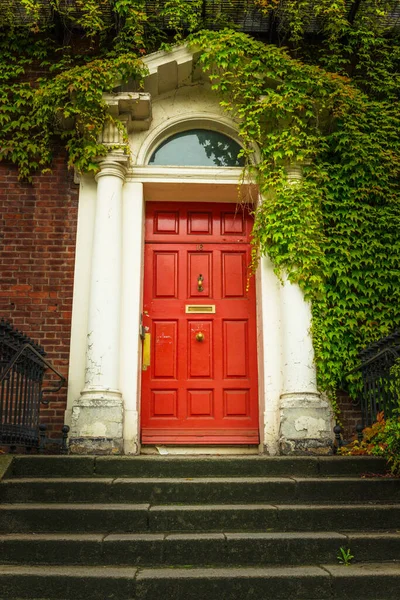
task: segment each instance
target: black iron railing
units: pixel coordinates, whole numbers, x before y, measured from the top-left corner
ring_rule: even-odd
[[[393,368],[397,360],[400,359],[400,331],[395,331],[390,335],[372,344],[362,351],[359,356],[361,362],[360,366],[351,372],[361,371],[363,382],[363,391],[360,398],[362,415],[362,427],[370,426],[375,421],[378,413],[383,411],[386,418],[392,417],[394,409],[399,408],[400,391],[399,386],[399,379]]]
[[[269,34],[271,38],[276,31],[285,31],[287,24],[287,14],[290,10],[285,1],[281,2],[280,8],[276,11],[262,11],[254,0],[205,0],[191,10],[197,11],[202,26],[213,29],[217,29],[227,24],[233,24],[241,31],[258,34]],[[27,10],[26,3],[16,0],[0,0],[0,12],[12,11],[15,25],[35,24],[37,20],[42,25],[53,23],[55,18],[54,4],[47,0],[37,0],[34,11]],[[82,18],[84,7],[82,0],[58,0],[58,9],[66,25],[72,28],[76,20]],[[371,1],[345,0],[349,22],[352,23],[367,16],[371,10]],[[389,0],[389,12],[376,16],[376,20],[383,21],[387,29],[399,29],[400,23],[400,2],[396,0]],[[111,25],[115,17],[112,10],[113,0],[102,2],[99,6],[101,17],[107,25]],[[162,4],[159,0],[147,0],[145,7],[148,17],[153,18],[159,15]],[[309,33],[317,34],[321,29],[322,19],[312,18],[309,23],[307,29]],[[168,29],[168,24],[161,20],[160,25]],[[184,27],[188,24],[183,21],[179,25]]]
[[[48,392],[57,392],[66,382],[65,378],[57,371],[45,357],[45,353],[42,347],[37,344],[31,339],[16,329],[8,321],[0,320],[0,445],[6,445],[12,448],[20,446],[31,448],[43,446],[45,435],[45,427],[39,427],[39,421],[40,405],[49,403],[42,395]],[[56,386],[43,388],[43,375],[48,368],[57,377],[58,381]]]

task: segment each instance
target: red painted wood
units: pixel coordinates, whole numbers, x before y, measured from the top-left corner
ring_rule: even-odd
[[[209,243],[213,242],[224,243],[249,243],[252,226],[252,221],[248,214],[244,214],[241,208],[236,208],[236,205],[199,204],[195,203],[186,204],[176,203],[164,203],[148,202],[146,209],[146,215],[145,238],[147,242],[200,243]]]
[[[189,252],[188,255],[188,298],[209,298],[212,294],[212,252]],[[202,291],[198,291],[198,279],[199,275],[203,275],[202,287]]]
[[[178,288],[177,284],[178,262],[178,253],[175,251],[160,251],[154,254],[154,295],[158,298],[168,297],[172,298],[176,298]]]
[[[148,203],[146,217],[144,305],[144,324],[151,334],[151,364],[142,376],[142,442],[146,444],[254,444],[259,442],[258,421],[255,286],[252,277],[247,291],[247,266],[250,262],[249,238],[252,224],[249,214],[236,211],[235,205]],[[215,314],[185,313],[186,305],[215,305]],[[198,288],[200,273],[202,277],[202,291]],[[201,342],[196,339],[197,333],[203,335]]]
[[[153,345],[151,350],[152,358],[151,362],[153,366],[152,372],[154,379],[171,379],[176,380],[177,374],[177,335],[178,325],[177,321],[172,320],[166,321],[153,321],[152,327],[153,335]]]
[[[224,364],[223,375],[225,380],[231,379],[248,378],[250,377],[248,366],[248,319],[241,320],[223,320],[223,336],[222,345],[224,356]]]
[[[222,275],[223,297],[243,297],[245,293],[246,281],[247,277],[246,270],[246,252],[222,252]]]
[[[152,419],[176,418],[177,412],[177,395],[176,390],[153,390],[151,396],[151,401],[150,414]]]

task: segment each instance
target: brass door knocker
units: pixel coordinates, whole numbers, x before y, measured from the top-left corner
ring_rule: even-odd
[[[202,274],[199,274],[197,282],[197,288],[199,292],[200,292],[204,291],[203,284],[204,279]]]

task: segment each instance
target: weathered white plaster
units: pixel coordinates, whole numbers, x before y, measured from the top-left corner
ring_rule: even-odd
[[[72,407],[71,416],[70,448],[73,453],[121,453],[123,449],[122,441],[123,437],[122,410],[123,412],[121,393],[117,390],[102,391],[98,390],[83,390],[79,398]]]
[[[136,454],[140,446],[140,414],[141,352],[140,325],[142,276],[143,278],[143,250],[144,206],[143,183],[126,182],[124,187],[123,196],[123,211],[122,248],[123,252],[122,269],[121,340],[121,350],[120,373],[121,389],[124,400],[124,426],[123,433],[125,454]]]
[[[286,278],[281,287],[281,305],[283,325],[283,386],[282,393],[308,393],[317,394],[316,373],[312,340],[310,333],[311,327],[311,309],[309,303],[305,302],[302,292],[298,285],[290,283]]]
[[[122,447],[122,428],[123,416],[119,374],[120,362],[120,323],[122,260],[122,189],[125,173],[126,157],[119,154],[108,156],[100,161],[100,170],[96,176],[97,190],[93,237],[87,331],[85,386],[72,409],[71,421],[70,444],[72,449],[90,445],[94,448],[99,444],[99,438],[112,439],[112,444],[118,452]],[[99,428],[95,424],[103,421],[102,434],[98,436]]]
[[[258,346],[259,356],[260,400],[260,408],[263,438],[261,441],[263,446],[262,451],[272,455],[279,454],[280,417],[280,397],[282,386],[281,322],[280,283],[274,272],[272,263],[268,257],[263,257],[260,262],[260,277],[261,281],[260,292],[258,296],[259,320],[258,328],[260,337]]]
[[[72,406],[78,399],[85,384],[86,346],[86,335],[88,328],[88,313],[90,289],[90,279],[88,275],[91,271],[94,219],[96,207],[97,185],[92,175],[81,175],[80,180],[78,218],[74,281],[70,352],[68,388],[67,408],[64,421],[70,426]]]
[[[105,423],[103,417],[102,421],[92,422],[89,424],[81,426],[81,433],[83,436],[94,437],[98,437],[102,438],[106,437],[109,429]]]
[[[87,352],[85,390],[119,389],[119,352],[122,248],[121,236],[122,226],[122,188],[126,167],[112,156],[100,162],[100,172],[96,175],[97,187],[96,212],[93,241],[90,298],[87,337]]]
[[[311,308],[309,303],[305,301],[300,287],[284,278],[281,288],[283,381],[280,405],[280,452],[287,453],[308,451],[310,452],[327,453],[331,451],[332,432],[332,412],[328,402],[322,398],[317,389],[316,372],[311,332]]]
[[[303,432],[312,438],[316,438],[320,437],[321,433],[326,433],[327,429],[325,420],[321,418],[317,418],[309,416],[301,416],[295,420],[294,424],[295,430],[299,432]]]

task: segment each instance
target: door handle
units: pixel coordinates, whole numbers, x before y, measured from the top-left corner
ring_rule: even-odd
[[[143,349],[142,370],[145,372],[150,365],[151,351],[151,334],[147,332],[144,334]]]
[[[197,332],[195,337],[198,342],[202,342],[204,339],[204,333],[200,332]]]

